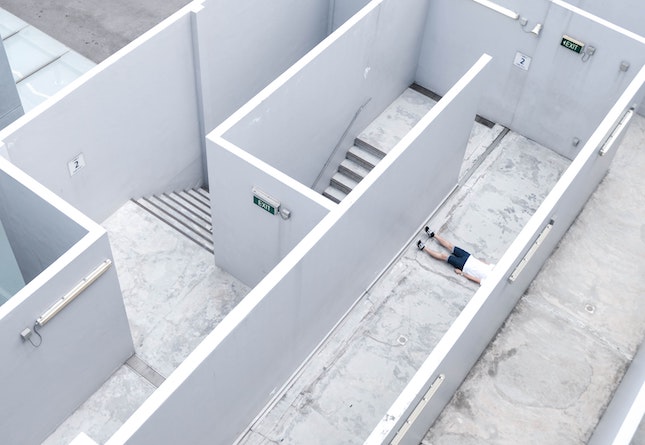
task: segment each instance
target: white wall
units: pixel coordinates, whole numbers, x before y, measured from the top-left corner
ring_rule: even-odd
[[[87,229],[76,223],[50,203],[46,202],[23,184],[15,180],[12,176],[0,171],[0,219],[2,219],[9,243],[13,251],[24,281],[28,283],[55,261],[88,233]]]
[[[273,0],[269,2],[258,0],[205,0],[203,9],[196,18],[200,58],[199,62],[203,99],[205,133],[209,132],[312,48],[326,37],[328,24],[328,0]]]
[[[559,5],[544,0],[527,4],[518,0],[509,0],[501,4],[518,12],[529,20],[528,29],[538,22],[545,25],[539,38],[522,30],[519,21],[515,21],[469,0],[438,0],[431,3],[417,79],[420,84],[441,94],[446,90],[471,55],[489,50],[494,57],[493,74],[479,111],[481,115],[506,126],[572,159],[590,136],[606,112],[645,62],[645,47],[643,43],[605,27],[589,19],[581,17]],[[563,34],[567,34],[597,48],[596,54],[586,63],[582,62],[581,56],[561,46],[560,42]],[[518,51],[533,58],[527,72],[513,65],[514,57]],[[626,73],[618,70],[623,59],[631,62],[631,68]],[[581,142],[576,148],[571,143],[576,136]],[[447,21],[444,17],[459,18]]]
[[[8,239],[1,220],[0,221],[0,306],[4,303],[23,287],[25,283],[19,268],[12,249]]]
[[[369,100],[368,104],[356,120],[341,145],[335,169],[353,143],[354,137],[413,82],[427,2],[423,0],[401,0],[397,2],[376,0],[354,17],[281,78],[272,84],[251,109],[245,109],[238,123],[234,123],[224,136],[235,144],[307,186],[311,187],[328,158],[350,124],[358,109]]]
[[[215,261],[218,266],[252,288],[300,241],[335,205],[329,200],[228,143],[218,137],[213,141],[208,137],[209,178],[214,245],[218,246],[215,250]],[[278,215],[273,215],[253,204],[252,187],[257,187],[262,191],[279,200],[283,208],[292,212],[287,221]]]
[[[217,327],[109,441],[107,445],[134,444],[231,444],[314,349],[390,261],[455,186],[483,84],[482,73],[490,59],[483,56],[456,87],[446,95],[337,208],[330,212],[251,292]],[[375,238],[381,241],[378,249],[372,249]]]
[[[54,99],[0,132],[0,141],[4,141],[11,161],[80,210],[96,220],[103,220],[130,198],[157,192],[179,189],[200,184],[203,180],[198,110],[193,55],[190,12],[184,9],[89,72],[57,95]],[[81,152],[87,165],[70,178],[67,164]]]
[[[335,30],[348,20],[352,16],[368,4],[370,0],[330,0],[329,2],[332,13],[332,16],[330,20],[331,30]]]
[[[603,416],[596,427],[588,445],[603,445],[607,444],[618,445],[636,444],[640,440],[637,430],[644,417],[645,411],[645,343],[642,343],[631,363]]]
[[[416,67],[419,34],[402,31],[411,28],[420,32],[426,2],[417,0],[407,0],[408,9],[395,2],[376,2],[361,12],[361,16],[333,35],[247,104],[231,118],[210,134],[208,143],[209,183],[211,187],[212,211],[217,264],[248,285],[256,285],[335,204],[309,189],[358,107],[368,98],[373,99],[354,129],[355,134],[410,84]],[[294,213],[291,220],[283,221],[264,212],[252,204],[250,190],[255,185],[284,203]],[[245,161],[243,153],[232,155],[216,145],[226,143],[260,159]],[[267,171],[269,167],[280,169],[280,175],[288,177],[275,181]],[[343,158],[354,136],[350,134],[345,149],[339,153]],[[293,186],[285,186],[284,182],[294,182]]]
[[[0,355],[2,362],[0,369],[0,436],[4,444],[41,443],[52,431],[105,382],[108,378],[134,351],[128,323],[115,268],[111,268],[45,325],[38,329],[41,339],[34,333],[32,339],[37,347],[21,339],[20,333],[26,328],[34,330],[35,321],[51,306],[76,286],[92,271],[107,259],[113,260],[106,232],[6,161],[0,157],[0,173],[25,186],[42,205],[54,207],[70,226],[81,226],[86,234],[80,238],[0,308]],[[53,213],[44,213],[43,217],[52,217]]]
[[[622,126],[614,133],[616,127],[633,101],[634,96],[645,81],[645,69],[642,69],[635,80],[608,113],[598,128],[497,264],[493,276],[481,287],[449,329],[372,433],[365,445],[388,444],[410,416],[437,377],[443,373],[445,379],[434,394],[420,410],[406,433],[399,435],[401,445],[417,445],[466,377],[471,368],[494,336],[570,226],[607,171],[624,135],[626,126]],[[553,220],[553,227],[527,262],[525,267],[513,282],[507,280],[535,242],[541,232]],[[600,157],[599,150],[612,132],[614,136],[606,155]]]

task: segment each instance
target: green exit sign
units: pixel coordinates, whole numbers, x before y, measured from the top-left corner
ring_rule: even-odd
[[[253,199],[253,203],[267,212],[275,216],[280,210],[280,202],[263,191],[257,188],[258,187],[253,187],[252,191]]]
[[[570,37],[566,35],[562,36],[561,45],[577,53],[581,53],[582,49],[583,49],[585,44],[584,43]]]
[[[276,207],[275,207],[261,199],[256,196],[253,196],[253,200],[254,204],[255,204],[266,211],[274,215],[276,214]]]

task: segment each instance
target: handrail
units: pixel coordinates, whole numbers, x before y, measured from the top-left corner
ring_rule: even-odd
[[[324,172],[330,164],[332,159],[337,152],[341,145],[344,139],[360,113],[371,100],[371,96],[367,101],[360,106],[346,128],[341,137],[329,156],[327,160],[320,171],[317,177],[311,188],[315,190]]]
[[[111,259],[106,259],[88,275],[72,289],[55,303],[36,320],[36,325],[42,327],[91,285],[111,267],[112,263]]]

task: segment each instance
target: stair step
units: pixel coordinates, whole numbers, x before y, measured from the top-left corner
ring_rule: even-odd
[[[194,199],[199,202],[204,206],[209,208],[210,209],[210,198],[208,194],[205,194],[199,191],[202,189],[190,189],[185,191],[186,193]]]
[[[186,223],[190,226],[194,226],[196,230],[200,230],[210,235],[212,232],[212,228],[210,218],[204,217],[197,212],[191,209],[176,198],[166,194],[162,194],[155,197],[155,198],[164,203],[167,207],[173,211],[175,216]]]
[[[371,169],[366,168],[362,164],[350,159],[346,159],[341,162],[338,171],[359,182],[368,174]]]
[[[191,218],[167,203],[159,196],[148,197],[143,199],[147,201],[160,212],[171,220],[173,226],[180,225],[191,231],[197,236],[201,238],[206,242],[211,242],[211,236],[209,228],[206,228],[200,224],[195,222]]]
[[[366,168],[370,170],[374,168],[382,158],[382,157],[377,156],[361,147],[355,145],[350,148],[347,154],[347,158],[356,162]]]
[[[354,145],[359,147],[370,153],[375,156],[381,159],[387,154],[387,152],[378,147],[375,146],[357,137],[354,141]]]
[[[203,198],[207,201],[210,202],[210,196],[208,191],[203,188],[199,188],[197,189],[193,189],[193,191],[197,192]]]
[[[348,194],[355,188],[358,182],[346,175],[338,172],[331,177],[330,185],[334,186],[344,192]]]
[[[335,187],[330,185],[330,186],[325,189],[322,195],[328,198],[337,203],[340,203],[347,195],[347,194]]]
[[[165,193],[156,196],[146,197],[133,201],[146,210],[200,246],[213,253],[214,249],[212,237],[212,223],[210,213],[210,202],[207,191],[193,190],[187,190],[181,192]]]
[[[182,192],[171,193],[170,196],[188,208],[193,212],[197,214],[200,219],[206,219],[210,225],[211,219],[210,206],[205,205],[200,201],[196,200],[193,196],[184,191],[180,191]]]

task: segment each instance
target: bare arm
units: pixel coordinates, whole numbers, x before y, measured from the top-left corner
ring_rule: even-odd
[[[478,278],[465,273],[459,269],[455,269],[455,273],[459,274],[472,281],[476,283],[481,285],[481,280]]]

